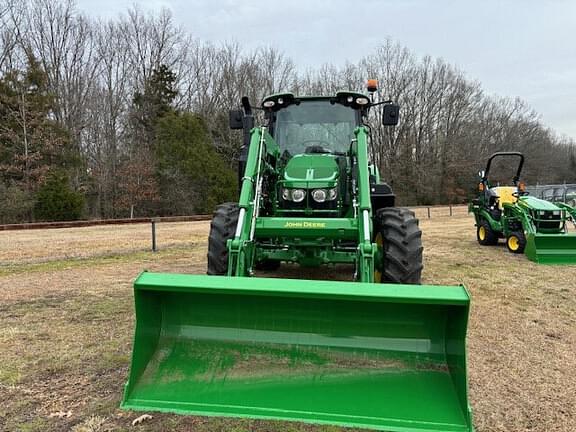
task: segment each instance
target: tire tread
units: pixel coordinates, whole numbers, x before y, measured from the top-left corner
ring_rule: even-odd
[[[238,204],[229,202],[219,205],[214,212],[210,227],[210,232],[208,240],[207,269],[207,274],[212,275],[226,275],[228,267],[228,256],[227,241],[233,238],[238,221],[239,213],[239,209]]]
[[[404,284],[420,284],[421,280],[423,248],[421,238],[421,231],[419,227],[419,222],[412,210],[391,207],[377,210],[375,220],[375,233],[381,232],[383,240],[382,282],[388,282]]]

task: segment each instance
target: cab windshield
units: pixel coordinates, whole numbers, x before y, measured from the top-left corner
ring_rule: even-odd
[[[306,153],[346,153],[354,136],[353,132],[357,124],[357,112],[353,109],[337,103],[332,104],[329,100],[314,100],[308,101],[304,100],[298,105],[294,104],[282,109],[277,112],[273,129],[273,136],[282,151],[286,151],[291,155]]]

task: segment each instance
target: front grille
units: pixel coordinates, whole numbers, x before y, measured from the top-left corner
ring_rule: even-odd
[[[562,214],[558,215],[554,215],[554,211],[544,211],[543,213],[535,212],[535,222],[538,228],[549,229],[560,229],[562,222]]]

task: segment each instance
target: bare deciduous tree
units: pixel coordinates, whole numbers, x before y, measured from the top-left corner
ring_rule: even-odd
[[[298,94],[328,95],[344,89],[363,91],[366,78],[378,78],[380,87],[375,95],[376,100],[394,100],[402,106],[400,125],[392,128],[381,127],[381,109],[373,108],[366,120],[372,125],[370,146],[371,160],[380,170],[384,179],[393,184],[402,204],[463,201],[475,181],[474,172],[491,152],[502,150],[519,150],[527,153],[526,178],[529,182],[576,181],[576,145],[572,139],[558,136],[542,125],[538,116],[521,100],[496,98],[485,94],[479,83],[469,80],[462,71],[441,59],[416,56],[406,47],[387,38],[368,56],[355,63],[321,65],[315,69],[301,70],[282,51],[266,46],[250,51],[233,42],[216,44],[195,39],[176,24],[169,10],[164,9],[155,14],[133,7],[121,16],[104,21],[90,19],[77,10],[73,0],[5,0],[0,6],[0,76],[25,70],[28,57],[37,58],[47,76],[49,89],[55,96],[48,116],[66,130],[80,163],[73,178],[76,186],[87,192],[90,215],[108,217],[120,215],[136,202],[148,199],[139,188],[149,186],[153,191],[154,155],[149,145],[142,145],[141,135],[133,122],[135,95],[143,93],[155,70],[165,67],[175,75],[173,109],[182,112],[193,112],[202,118],[212,144],[229,167],[235,165],[242,137],[227,127],[227,111],[238,106],[241,97],[247,95],[255,105],[267,94],[288,91]],[[138,175],[139,164],[144,177]]]

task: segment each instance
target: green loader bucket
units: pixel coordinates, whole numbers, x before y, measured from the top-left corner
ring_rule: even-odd
[[[467,397],[465,339],[470,298],[463,286],[421,286],[263,278],[250,278],[150,273],[145,272],[135,281],[136,328],[131,370],[122,405],[124,409],[171,412],[185,414],[277,419],[360,427],[389,431],[473,431]]]
[[[543,264],[576,264],[576,234],[572,233],[548,234],[537,234],[528,234],[525,252],[526,256],[532,261]]]

